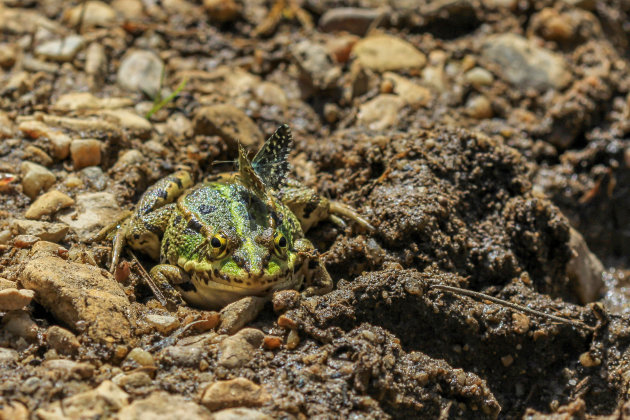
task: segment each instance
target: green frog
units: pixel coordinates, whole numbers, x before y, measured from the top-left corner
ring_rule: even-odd
[[[287,158],[292,142],[291,130],[283,124],[266,142],[250,162],[243,148],[239,146],[238,172],[219,175],[212,180],[195,185],[189,172],[179,171],[158,181],[144,193],[132,214],[116,226],[112,256],[112,270],[116,267],[125,244],[160,262],[150,270],[150,278],[171,306],[181,304],[183,300],[194,306],[209,309],[217,309],[246,296],[268,296],[278,290],[303,288],[303,295],[323,294],[332,290],[332,281],[315,247],[303,233],[319,221],[329,218],[338,223],[343,223],[339,215],[353,220],[368,230],[373,227],[352,208],[320,196],[315,191],[287,178],[289,167]]]

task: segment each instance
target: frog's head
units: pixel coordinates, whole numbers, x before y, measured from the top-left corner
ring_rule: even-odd
[[[272,291],[300,286],[301,280],[299,270],[304,258],[294,247],[295,242],[302,234],[296,217],[280,202],[274,202],[274,207],[264,203],[239,184],[208,184],[205,188],[196,189],[178,201],[179,213],[183,216],[175,230],[180,235],[178,239],[177,264],[190,274],[196,273],[196,292],[182,293],[188,301],[195,303],[197,295],[204,292],[203,303],[208,307],[208,301],[221,301],[216,306],[224,302],[233,301],[244,295],[264,295]]]

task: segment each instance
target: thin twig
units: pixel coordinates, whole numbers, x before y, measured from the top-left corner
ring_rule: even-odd
[[[479,299],[487,300],[512,309],[533,315],[538,316],[562,323],[567,324],[590,331],[595,331],[595,328],[587,325],[581,322],[560,317],[542,312],[520,305],[516,304],[482,293],[474,291],[451,286],[441,285],[431,285],[430,288],[442,290]]]
[[[136,256],[131,249],[127,249],[127,251],[131,257],[135,265],[139,268],[141,276],[145,281],[151,290],[162,306],[167,307],[168,302],[167,300],[157,286],[156,286],[151,277],[144,268]]]

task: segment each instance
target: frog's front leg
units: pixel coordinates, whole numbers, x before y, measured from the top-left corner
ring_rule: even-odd
[[[302,238],[295,241],[294,246],[295,250],[303,257],[302,265],[296,274],[304,276],[303,286],[303,296],[321,295],[330,292],[333,287],[333,282],[320,257],[320,255],[311,242],[307,238]]]
[[[299,219],[304,232],[308,231],[310,228],[321,221],[329,219],[338,224],[344,224],[338,216],[342,216],[355,222],[367,230],[372,231],[374,230],[373,226],[363,217],[357,213],[354,209],[340,202],[329,200],[319,195],[314,189],[306,187],[294,180],[288,180],[287,185],[282,188],[278,193],[278,197]]]
[[[114,237],[111,270],[115,269],[125,244],[129,244],[134,249],[145,253],[155,260],[159,259],[160,247],[160,239],[168,223],[169,218],[175,206],[173,202],[188,188],[194,184],[190,175],[187,171],[180,171],[161,179],[154,184],[142,195],[134,213],[119,226]]]
[[[190,276],[181,268],[170,264],[158,264],[151,269],[150,276],[158,290],[161,292],[167,303],[167,309],[171,310],[175,310],[179,305],[183,304],[183,299],[179,291],[175,289],[174,285],[183,285],[190,282],[191,280]]]

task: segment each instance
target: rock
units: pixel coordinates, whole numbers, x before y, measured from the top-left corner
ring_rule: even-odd
[[[4,244],[4,245],[8,244],[11,239],[12,235],[11,231],[6,229],[4,230],[0,230],[0,244]]]
[[[318,24],[322,31],[327,32],[331,32],[344,31],[361,36],[365,35],[370,27],[376,20],[381,18],[385,11],[378,9],[368,9],[348,7],[341,7],[327,10],[321,17]]]
[[[360,106],[357,118],[358,122],[372,130],[382,130],[392,126],[399,120],[399,113],[406,103],[400,96],[389,94],[381,94]]]
[[[71,35],[62,39],[45,42],[35,48],[35,54],[50,60],[64,62],[73,60],[75,56],[81,49],[84,45],[84,37],[77,35]]]
[[[12,224],[20,235],[32,235],[49,242],[58,242],[62,240],[69,230],[69,226],[63,223],[56,223],[28,220],[16,219]]]
[[[270,395],[260,386],[245,378],[235,378],[235,379],[224,381],[218,381],[212,384],[204,390],[201,402],[204,406],[213,411],[221,409],[236,407],[254,407],[261,406],[270,399]]]
[[[45,215],[51,215],[55,213],[60,209],[72,206],[74,204],[74,200],[65,194],[56,190],[52,190],[44,194],[31,204],[25,213],[25,217],[28,219],[38,219]]]
[[[12,121],[9,117],[5,112],[0,111],[0,139],[2,139],[14,137],[14,125]],[[2,47],[0,44],[0,52]]]
[[[101,141],[94,139],[79,139],[71,141],[70,151],[75,169],[80,169],[89,166],[99,165],[101,162]]]
[[[0,277],[0,290],[11,288],[15,288],[16,287],[16,283],[13,281],[8,280]]]
[[[94,109],[99,110],[108,109],[114,109],[132,106],[134,103],[131,99],[114,97],[108,98],[99,98],[88,92],[75,92],[61,95],[52,108],[57,111],[65,112],[81,110],[87,110]]]
[[[244,328],[236,334],[223,340],[219,346],[218,364],[226,368],[231,369],[241,367],[254,357],[254,353],[261,345],[265,335],[259,330],[251,328]]]
[[[71,332],[58,326],[50,326],[45,334],[45,338],[49,347],[57,351],[58,354],[71,355],[76,354],[81,345],[75,335]]]
[[[125,18],[129,20],[135,20],[140,19],[145,17],[144,8],[143,4],[141,0],[114,0],[110,3],[112,7]]]
[[[309,40],[304,40],[290,47],[291,54],[298,65],[303,74],[311,85],[317,89],[327,89],[334,86],[341,75],[341,69],[334,65],[324,46]]]
[[[54,157],[61,160],[66,158],[69,154],[71,138],[59,130],[51,127],[37,120],[28,120],[20,123],[18,129],[25,133],[27,135],[32,138],[45,138],[49,140],[53,147],[53,153]]]
[[[132,91],[140,91],[152,98],[156,96],[161,88],[162,76],[164,69],[164,64],[160,58],[153,52],[145,50],[133,50],[125,55],[121,62],[117,74],[118,85],[126,89]]]
[[[228,22],[235,20],[242,14],[242,5],[233,0],[203,0],[203,5],[210,19],[221,23]]]
[[[171,332],[178,328],[180,324],[178,319],[176,317],[165,315],[150,314],[143,318],[159,332],[164,335],[167,335]]]
[[[38,196],[40,192],[49,188],[55,183],[56,179],[55,175],[45,167],[31,162],[26,161],[22,163],[21,168],[23,192],[32,199]]]
[[[256,318],[268,300],[267,298],[252,296],[248,296],[230,304],[223,308],[220,312],[221,322],[219,328],[219,333],[226,333],[230,335],[234,334],[244,326]]]
[[[30,251],[28,256],[33,259],[48,256],[56,257],[63,256],[67,256],[69,250],[57,244],[45,241],[40,241],[33,245]]]
[[[113,378],[113,382],[117,385],[129,390],[129,389],[138,388],[151,385],[152,381],[151,377],[146,372],[140,371],[130,372],[126,374],[122,373]]]
[[[120,131],[117,126],[98,117],[90,118],[79,118],[63,117],[47,114],[41,116],[44,123],[51,125],[60,127],[64,129],[80,133],[82,137],[86,133],[94,133],[101,137],[108,135],[105,133],[114,133],[118,134]]]
[[[7,68],[12,67],[15,63],[17,55],[18,49],[16,44],[0,43],[0,67]]]
[[[263,142],[263,134],[254,122],[241,110],[229,104],[219,104],[200,108],[196,111],[194,121],[194,130],[195,134],[209,135],[218,135],[223,138],[232,150],[237,150],[237,146],[239,142],[246,147],[253,147]]]
[[[572,251],[572,257],[566,266],[567,274],[573,283],[575,292],[581,304],[586,304],[598,300],[603,289],[604,285],[602,277],[604,270],[604,266],[600,261],[589,249],[582,235],[576,230],[571,227],[569,245]]]
[[[482,95],[473,95],[468,98],[465,108],[467,114],[472,117],[478,119],[482,119],[491,118],[493,115],[492,106],[490,102],[486,96]]]
[[[203,348],[193,345],[187,345],[185,346],[169,346],[165,348],[160,355],[160,360],[164,363],[177,366],[186,367],[198,367],[202,359],[203,352]]]
[[[86,48],[86,53],[85,70],[87,74],[93,77],[97,77],[101,78],[105,75],[107,68],[107,58],[104,47],[101,43],[97,42],[93,42]]]
[[[80,21],[82,28],[98,26],[103,27],[108,27],[113,25],[117,19],[116,11],[106,3],[99,1],[89,1],[80,4],[66,11],[63,16],[64,21],[72,27],[77,27]]]
[[[39,419],[51,420],[71,418],[105,418],[118,411],[129,404],[129,395],[110,381],[105,381],[95,389],[75,395],[53,403],[47,407],[38,409],[35,414]]]
[[[96,166],[90,166],[83,169],[79,172],[81,185],[85,184],[89,188],[96,190],[101,191],[106,187],[109,178],[105,175],[100,167]],[[81,199],[85,198],[80,194]]]
[[[24,311],[14,310],[15,311],[8,312],[2,319],[3,330],[16,336],[21,337],[28,341],[33,341],[37,340],[39,328],[35,322],[33,321],[28,313]]]
[[[40,148],[35,146],[29,145],[24,148],[24,158],[32,161],[45,167],[52,166],[53,162],[52,158],[44,151]]]
[[[482,56],[486,59],[495,63],[502,76],[519,89],[533,88],[539,91],[544,91],[548,89],[561,89],[571,82],[571,75],[567,68],[567,64],[562,56],[540,47],[536,43],[516,34],[503,34],[490,37],[482,46]]]
[[[28,408],[23,404],[17,401],[7,401],[4,406],[0,408],[0,419],[23,420],[29,420],[30,417]]]
[[[363,39],[356,43],[352,52],[358,62],[365,68],[380,72],[422,68],[426,62],[426,57],[411,44],[397,37],[389,35],[375,35]]]
[[[176,419],[199,420],[205,420],[209,418],[209,412],[203,407],[188,400],[182,396],[169,394],[163,391],[155,391],[145,398],[137,400],[128,406],[123,408],[117,415],[117,420],[141,420],[145,419],[160,420]]]
[[[272,417],[256,410],[244,408],[233,408],[219,411],[213,414],[210,418],[210,420],[240,420],[244,419],[251,420],[272,420]]]
[[[430,90],[392,72],[383,73],[383,79],[390,81],[393,85],[393,91],[406,102],[406,103],[414,108],[422,107],[427,105],[431,98],[431,94]]]
[[[17,248],[23,249],[25,248],[29,248],[34,245],[34,244],[40,240],[38,237],[31,235],[18,235],[14,237],[13,241],[13,245]]]
[[[149,138],[152,130],[152,124],[146,119],[131,111],[119,109],[120,110],[106,110],[98,113],[107,119],[118,125],[125,130],[129,131],[131,134],[141,138]]]
[[[155,362],[153,356],[148,352],[140,348],[134,348],[127,354],[126,359],[134,362],[141,366],[155,366]]]
[[[0,312],[2,312],[20,309],[29,304],[33,298],[34,298],[35,294],[32,290],[24,289],[19,290],[15,288],[9,288],[0,290]]]
[[[51,360],[48,360],[43,363],[44,368],[49,371],[56,371],[61,376],[67,378],[86,379],[90,378],[94,375],[95,367],[88,363],[77,362],[72,360],[62,359],[55,359]]]
[[[58,320],[69,326],[73,331],[87,334],[91,339],[108,345],[117,342],[125,344],[130,340],[131,326],[128,316],[132,316],[129,302],[125,294],[111,274],[97,267],[67,261],[54,257],[41,257],[27,261],[18,281],[24,286],[35,291],[37,301],[49,311]]]
[[[59,216],[59,220],[69,225],[79,236],[81,240],[86,240],[91,235],[96,233],[103,227],[116,220],[121,215],[121,210],[117,203],[116,197],[112,193],[104,192],[96,192],[79,194],[76,198],[76,210],[70,213]]]
[[[301,294],[296,290],[282,290],[273,293],[272,300],[273,309],[277,314],[281,314],[287,311],[287,310],[297,308],[300,302],[301,298]]]
[[[476,87],[481,86],[487,86],[492,84],[494,80],[492,73],[485,69],[481,67],[475,67],[467,71],[464,75],[464,80],[469,83]]]
[[[0,347],[0,365],[1,365],[13,362],[18,360],[19,359],[19,355],[17,351],[15,350],[2,347]]]

